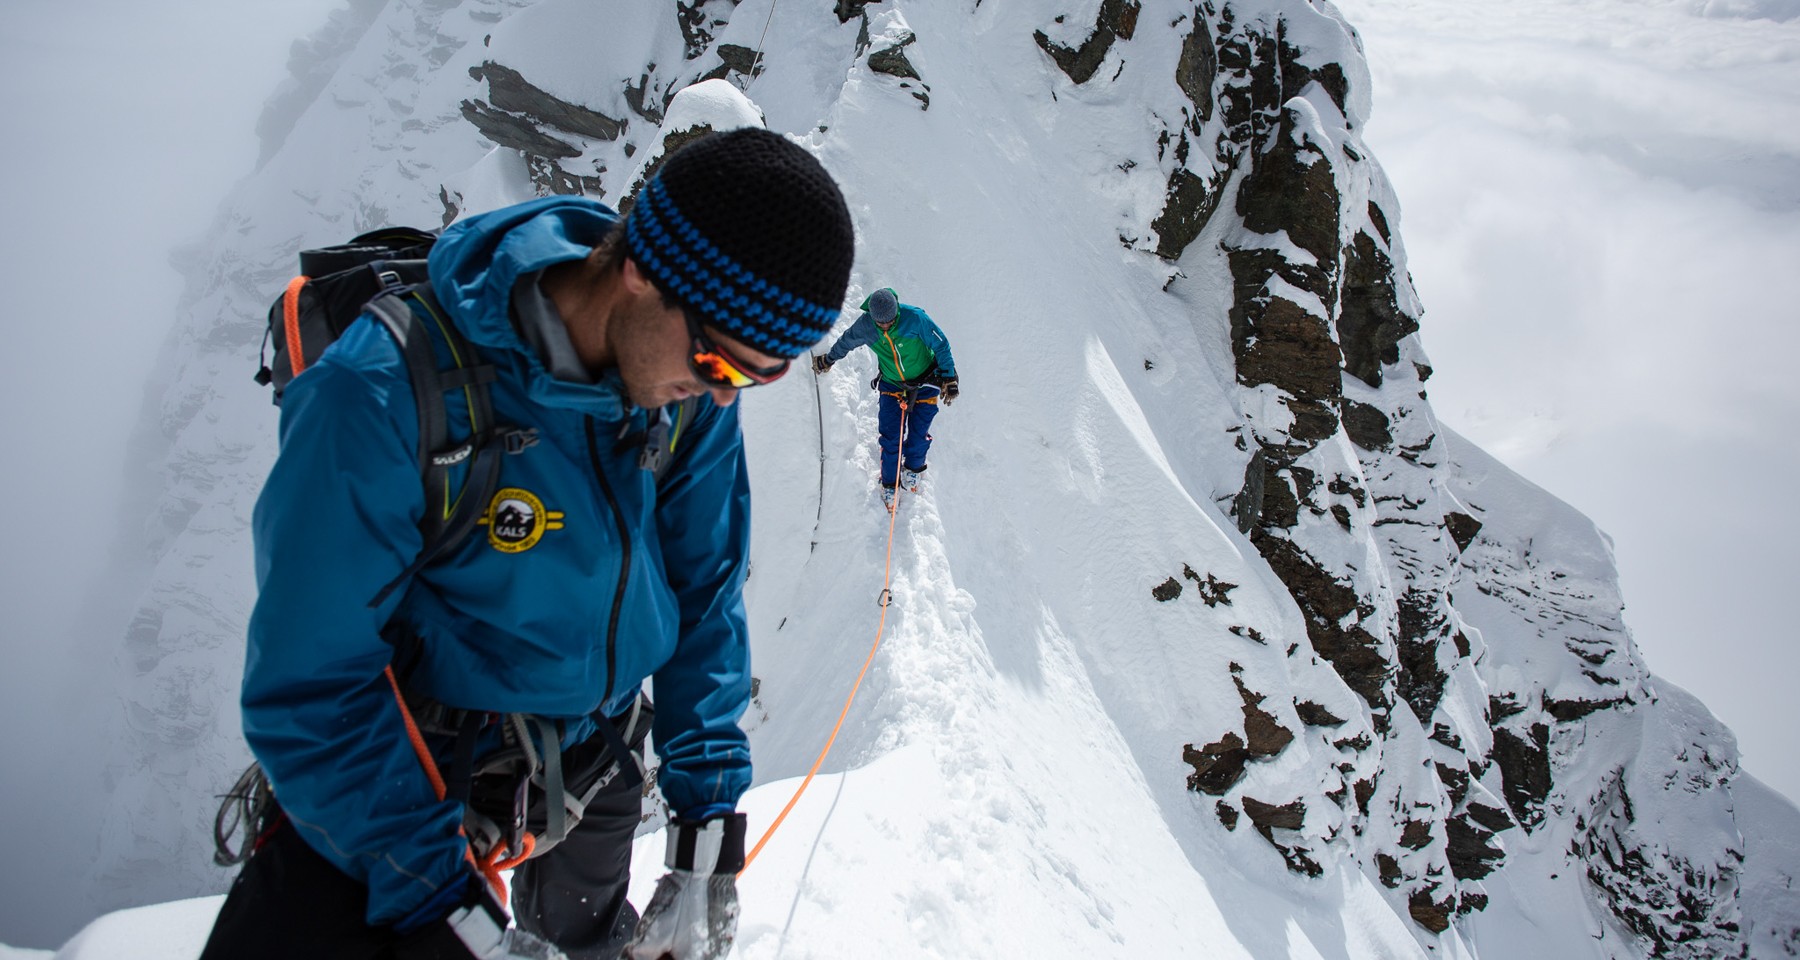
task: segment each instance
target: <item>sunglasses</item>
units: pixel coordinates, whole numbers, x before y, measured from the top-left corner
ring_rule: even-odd
[[[755,367],[745,363],[706,335],[702,327],[691,315],[686,318],[691,341],[689,364],[696,377],[708,387],[727,387],[737,389],[770,383],[778,379],[788,371],[791,361],[786,360],[769,367]]]

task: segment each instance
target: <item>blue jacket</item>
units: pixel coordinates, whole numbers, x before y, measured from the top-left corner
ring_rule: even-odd
[[[916,382],[927,376],[954,378],[958,376],[948,340],[933,320],[920,308],[902,303],[898,307],[895,323],[884,331],[867,312],[862,313],[839,338],[825,356],[834,364],[857,347],[869,345],[876,354],[881,380],[894,384]]]
[[[408,687],[450,706],[564,718],[570,745],[630,706],[644,679],[653,677],[661,791],[676,811],[736,802],[751,780],[750,749],[737,721],[749,700],[750,667],[742,597],[750,528],[747,474],[737,410],[704,400],[679,436],[676,465],[659,487],[635,461],[642,444],[618,439],[645,428],[647,413],[630,405],[615,371],[593,385],[554,379],[514,329],[507,307],[520,275],[586,256],[617,217],[594,201],[557,196],[471,218],[447,229],[430,254],[434,290],[455,323],[499,374],[491,389],[497,422],[536,428],[541,441],[505,462],[485,525],[373,610],[369,599],[417,556],[425,501],[417,455],[418,412],[402,354],[381,323],[363,316],[286,390],[281,410],[280,452],[252,517],[259,597],[250,622],[242,700],[244,732],[288,816],[313,848],[369,889],[367,920],[378,925],[404,917],[448,883],[466,883],[460,803],[438,800],[411,746],[384,670],[395,652],[380,633],[391,621],[418,636],[422,655]],[[467,407],[451,401],[452,436],[466,432]]]

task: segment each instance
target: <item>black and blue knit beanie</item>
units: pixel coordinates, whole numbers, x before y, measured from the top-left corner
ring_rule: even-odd
[[[755,127],[704,136],[675,152],[641,191],[626,221],[626,251],[651,280],[699,321],[768,354],[791,359],[804,353],[827,334],[839,316],[852,265],[855,238],[847,206],[836,183],[811,154],[779,135]]]

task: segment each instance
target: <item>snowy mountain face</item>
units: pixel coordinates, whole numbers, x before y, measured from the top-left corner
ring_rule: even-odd
[[[880,285],[929,311],[953,340],[965,395],[941,416],[925,493],[900,507],[883,644],[820,779],[745,878],[740,955],[1759,957],[1800,956],[1800,813],[1737,769],[1735,741],[1698,701],[1649,673],[1625,628],[1610,543],[1588,520],[1436,422],[1395,194],[1358,133],[1372,106],[1356,32],[1323,0],[1078,0],[808,3],[357,0],[296,48],[292,80],[268,105],[263,165],[229,197],[207,247],[193,253],[172,381],[154,417],[167,444],[161,508],[149,525],[156,570],[119,662],[129,727],[108,763],[110,803],[98,870],[108,906],[219,891],[230,877],[207,860],[213,799],[247,760],[236,721],[244,626],[253,597],[247,518],[275,449],[275,416],[250,376],[268,302],[292,273],[294,252],[388,224],[446,225],[465,213],[550,193],[586,193],[622,207],[666,153],[705,131],[760,122],[810,147],[844,185],[860,236],[849,306]],[[799,373],[743,397],[758,509],[749,600],[759,694],[748,717],[760,785],[744,802],[760,830],[810,767],[874,638],[887,561],[886,522],[875,489],[873,361],[859,353],[821,379]],[[654,880],[661,840],[646,840],[636,880]]]

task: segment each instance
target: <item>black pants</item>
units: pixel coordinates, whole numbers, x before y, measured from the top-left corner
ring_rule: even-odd
[[[281,816],[234,881],[200,960],[390,960],[397,937],[390,928],[366,924],[367,886],[340,871],[305,842],[285,816]],[[626,900],[633,837],[641,816],[641,789],[624,776],[617,776],[592,799],[581,821],[555,849],[514,869],[511,884],[515,924],[557,945],[573,960],[614,960],[634,930],[638,914]],[[631,745],[641,755],[642,739]]]

